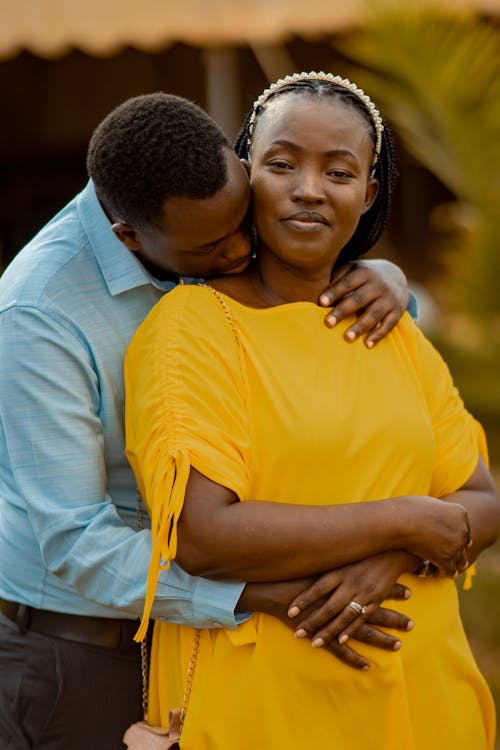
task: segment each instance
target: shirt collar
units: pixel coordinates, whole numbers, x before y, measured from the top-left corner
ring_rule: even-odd
[[[77,197],[77,212],[89,243],[98,263],[109,291],[112,297],[137,287],[151,284],[162,291],[168,291],[174,287],[175,283],[171,281],[161,281],[153,278],[137,259],[113,233],[110,222],[103,210],[97,198],[93,182],[90,179],[85,188]]]

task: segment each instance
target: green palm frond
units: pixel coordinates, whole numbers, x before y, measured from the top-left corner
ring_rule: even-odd
[[[500,282],[500,157],[500,33],[498,28],[471,14],[458,14],[444,9],[388,0],[372,1],[373,17],[362,30],[348,39],[344,46],[345,54],[359,66],[355,80],[366,89],[392,123],[410,153],[456,195],[458,201],[472,207],[477,220],[475,229],[469,237],[462,256],[473,266],[468,269],[475,278],[475,300],[478,305],[500,310],[500,302],[497,287]]]

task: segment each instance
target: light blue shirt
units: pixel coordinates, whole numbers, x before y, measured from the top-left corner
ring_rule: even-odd
[[[114,235],[97,199],[91,182],[17,255],[0,280],[0,597],[47,610],[110,617],[140,617],[151,550],[149,529],[137,532],[135,480],[124,453],[124,394],[122,368],[125,350],[136,328],[165,291],[172,289],[174,283],[156,281]],[[189,576],[174,564],[160,575],[153,612],[154,618],[207,627],[236,627],[234,609],[245,584],[215,582]]]

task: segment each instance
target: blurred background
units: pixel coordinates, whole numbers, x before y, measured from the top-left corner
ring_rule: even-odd
[[[500,477],[500,0],[311,0],[142,0],[138,2],[111,0],[0,0],[0,271],[40,226],[86,183],[85,150],[94,127],[115,106],[130,96],[161,90],[185,96],[207,109],[232,139],[255,98],[271,80],[301,70],[327,70],[349,78],[367,90],[391,124],[396,135],[400,160],[400,179],[390,229],[371,255],[392,259],[403,268],[420,303],[422,327],[445,355],[466,403],[487,429],[493,473]],[[475,652],[500,707],[500,548],[498,544],[482,556],[472,592],[461,593],[465,624]]]

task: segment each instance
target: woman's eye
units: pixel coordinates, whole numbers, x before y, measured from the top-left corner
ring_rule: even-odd
[[[277,169],[282,170],[292,169],[292,165],[289,163],[285,161],[281,160],[274,160],[269,163],[269,167],[270,166]]]
[[[350,173],[345,170],[337,169],[333,170],[329,170],[328,175],[332,177],[341,179],[344,178],[348,178],[351,176]]]

